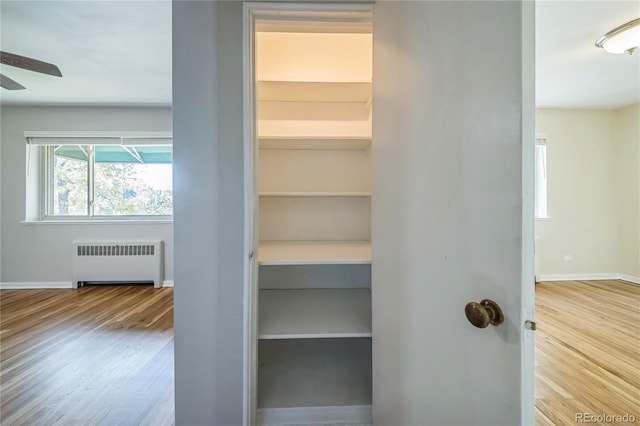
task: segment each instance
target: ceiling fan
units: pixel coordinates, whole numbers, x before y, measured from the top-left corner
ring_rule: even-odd
[[[6,65],[12,66],[36,72],[54,76],[62,77],[61,71],[59,69],[56,65],[30,58],[2,51],[0,51],[0,63]],[[24,86],[8,77],[0,73],[0,87],[9,90],[25,90]]]

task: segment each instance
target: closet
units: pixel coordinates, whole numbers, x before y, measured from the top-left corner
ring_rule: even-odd
[[[255,35],[256,169],[258,250],[257,385],[257,421],[261,424],[306,423],[366,423],[371,421],[372,382],[371,331],[371,110],[372,40],[370,24],[332,22],[328,23],[274,23],[258,28]]]

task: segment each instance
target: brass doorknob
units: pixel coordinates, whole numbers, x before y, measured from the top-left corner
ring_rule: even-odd
[[[483,299],[480,303],[470,302],[465,306],[465,314],[470,323],[476,327],[481,328],[485,328],[490,324],[496,326],[500,324],[504,321],[504,316],[499,306],[493,301],[489,299]]]

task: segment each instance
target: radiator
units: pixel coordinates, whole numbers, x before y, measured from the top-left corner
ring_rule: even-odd
[[[76,288],[86,282],[104,283],[153,281],[155,288],[161,287],[163,278],[163,241],[128,241],[112,242],[78,241],[73,243],[73,287]]]

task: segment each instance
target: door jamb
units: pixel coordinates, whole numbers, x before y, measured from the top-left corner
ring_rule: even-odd
[[[256,172],[257,158],[257,117],[255,105],[255,64],[254,60],[256,21],[261,20],[331,22],[371,22],[374,4],[333,4],[311,3],[278,3],[244,2],[243,7],[243,126],[244,139],[243,143],[244,185],[244,245],[246,254],[244,268],[243,303],[243,425],[247,426],[256,424],[257,401],[257,352],[258,334],[257,329],[258,307],[258,222],[257,209],[258,201]]]

